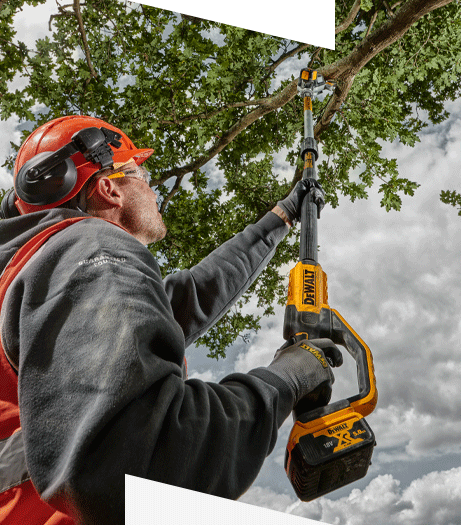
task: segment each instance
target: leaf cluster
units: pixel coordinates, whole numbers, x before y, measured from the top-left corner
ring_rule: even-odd
[[[163,243],[151,247],[166,273],[195,265],[211,251],[264,214],[289,192],[301,173],[299,149],[303,133],[303,103],[296,95],[296,83],[300,68],[308,66],[331,71],[338,85],[334,94],[314,101],[314,113],[317,123],[330,114],[317,137],[321,149],[317,173],[332,206],[338,206],[341,194],[353,200],[367,198],[368,190],[376,184],[382,196],[381,205],[388,211],[401,209],[401,195],[413,195],[419,185],[400,175],[396,159],[385,158],[382,145],[397,141],[411,147],[418,142],[420,133],[428,124],[437,124],[448,118],[445,103],[460,96],[461,56],[461,20],[459,0],[454,0],[413,23],[408,31],[354,70],[354,53],[383,28],[392,35],[394,18],[416,0],[393,1],[362,0],[357,11],[355,0],[336,0],[336,21],[351,20],[336,36],[336,50],[318,49],[314,46],[125,1],[88,0],[61,7],[50,19],[45,37],[36,40],[34,49],[28,49],[14,29],[14,17],[26,4],[37,5],[45,0],[10,0],[0,8],[0,119],[4,120],[15,114],[28,130],[61,115],[82,114],[97,116],[123,129],[138,147],[152,147],[156,151],[146,164],[163,202],[163,213],[169,232]],[[245,303],[255,298],[262,315],[271,315],[274,303],[284,301],[284,277],[280,269],[297,258],[298,237],[295,229],[281,245],[271,263],[232,312],[199,341],[209,347],[213,356],[221,355],[236,338],[257,329],[262,316],[245,314]],[[459,206],[457,194],[443,193],[442,201]],[[292,178],[281,175],[283,163],[291,165]],[[331,113],[331,104],[341,96],[341,101]],[[3,164],[12,169],[12,156]]]

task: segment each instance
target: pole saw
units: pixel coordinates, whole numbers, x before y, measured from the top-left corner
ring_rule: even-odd
[[[374,410],[377,400],[377,393],[371,352],[364,342],[339,313],[328,305],[327,277],[318,262],[317,243],[317,221],[320,217],[320,209],[314,192],[317,185],[315,163],[318,158],[318,151],[313,129],[312,99],[326,90],[332,90],[335,84],[325,81],[322,75],[311,69],[302,69],[298,83],[298,92],[304,99],[304,138],[301,148],[301,156],[304,162],[302,179],[308,179],[312,189],[304,199],[301,211],[301,229],[299,261],[290,273],[283,333],[284,339],[293,343],[303,338],[312,339],[326,338],[344,347],[356,362],[359,394],[328,405],[331,394],[331,385],[312,396],[310,408],[307,412],[300,404],[294,410],[295,423],[289,437],[285,458],[285,470],[300,501],[310,501],[364,477],[370,464],[375,441],[374,434],[364,418]]]

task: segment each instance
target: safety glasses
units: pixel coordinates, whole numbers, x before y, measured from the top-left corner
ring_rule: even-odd
[[[143,167],[139,166],[135,162],[128,164],[121,167],[120,170],[107,176],[110,179],[128,177],[136,178],[145,182],[148,184],[150,183],[150,175],[148,171]]]
[[[110,179],[121,178],[126,177],[138,179],[150,185],[151,178],[149,173],[146,168],[137,165],[133,158],[127,162],[121,163],[115,163],[113,168],[110,170],[106,170],[96,173],[93,179],[94,182],[100,177],[105,176]],[[93,187],[88,189],[89,191],[86,196],[87,201],[94,193],[96,189],[96,185],[93,181]]]

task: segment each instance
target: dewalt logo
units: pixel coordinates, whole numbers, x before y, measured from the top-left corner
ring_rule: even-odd
[[[329,367],[326,361],[323,357],[321,353],[317,350],[303,343],[303,344],[300,345],[300,347],[308,351],[318,359],[324,368],[325,368]]]
[[[348,428],[347,424],[344,424],[331,428],[328,429],[328,434],[334,434],[341,431],[342,430],[344,430]]]
[[[333,452],[336,452],[343,449],[362,441],[362,439],[358,438],[353,439],[348,431],[343,431],[335,434],[334,437],[338,438],[338,443],[336,447],[334,448]]]
[[[302,303],[305,305],[315,306],[316,293],[315,278],[315,272],[305,269],[304,268],[303,275],[303,288]]]

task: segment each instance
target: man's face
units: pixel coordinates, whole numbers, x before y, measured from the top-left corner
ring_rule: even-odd
[[[124,198],[123,211],[123,222],[127,227],[132,235],[146,245],[160,240],[165,237],[167,230],[157,205],[157,195],[150,187],[148,183],[142,180],[131,177],[126,177],[120,180],[120,188],[123,193]]]
[[[89,201],[93,194],[98,190],[97,206],[87,208],[88,212],[117,222],[141,242],[146,245],[163,239],[167,230],[157,206],[157,196],[149,186],[150,176],[143,166],[138,166],[133,159],[125,164],[116,165],[111,169],[105,170],[99,173],[101,179],[111,179],[109,186],[103,182],[98,182],[98,176],[94,180],[93,185],[87,188],[87,200]]]

